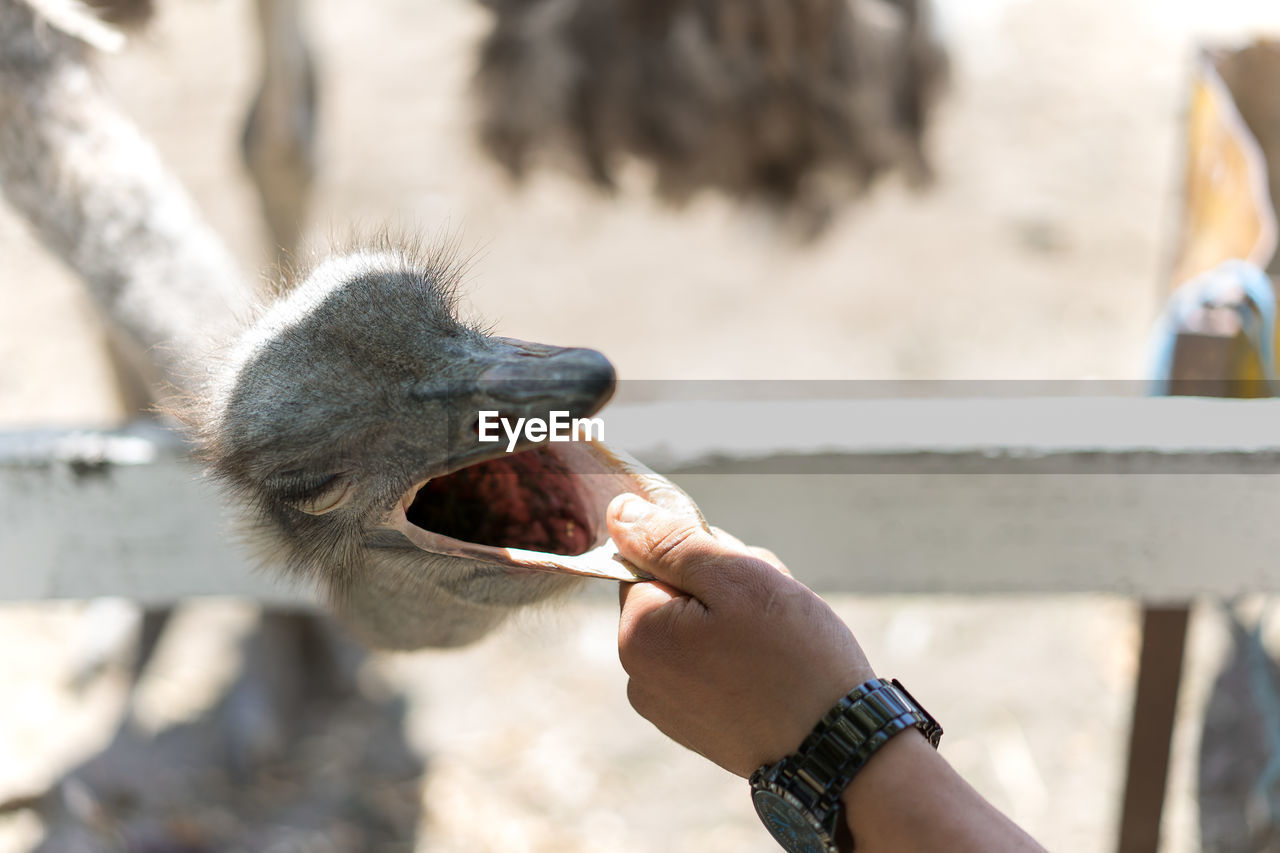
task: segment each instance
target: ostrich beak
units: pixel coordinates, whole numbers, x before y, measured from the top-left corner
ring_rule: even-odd
[[[497,444],[481,442],[479,414],[486,409],[496,413],[508,424],[562,412],[567,419],[587,418],[599,411],[614,393],[615,370],[604,356],[592,350],[558,348],[499,338],[497,351],[480,360],[480,369],[467,394],[451,397],[455,404],[466,398],[475,411],[450,413],[455,444],[447,468],[419,482],[404,494],[384,523],[419,549],[487,564],[510,573],[547,572],[629,581],[649,578],[619,557],[605,525],[605,511],[612,497],[629,491],[707,526],[696,506],[683,491],[639,462],[604,445],[597,437],[575,433],[554,442],[508,433]]]
[[[531,406],[540,409],[558,408],[570,411],[573,417],[589,416],[599,410],[612,396],[617,381],[613,365],[598,351],[580,348],[560,348],[509,339],[499,338],[502,349],[498,362],[483,371],[475,382],[478,394],[501,405]]]

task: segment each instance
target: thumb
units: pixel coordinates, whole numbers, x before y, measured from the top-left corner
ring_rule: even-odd
[[[703,527],[699,519],[681,516],[659,507],[635,495],[624,494],[614,498],[607,511],[608,528],[621,556],[639,568],[678,589],[705,601],[705,594],[716,585],[709,578],[719,573],[726,561],[722,559],[730,551]]]

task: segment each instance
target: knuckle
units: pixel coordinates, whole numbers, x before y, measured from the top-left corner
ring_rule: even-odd
[[[652,704],[649,700],[648,695],[639,685],[635,679],[629,679],[627,685],[626,692],[628,701],[634,710],[643,717],[648,718],[648,711],[651,710]]]
[[[624,670],[630,674],[634,671],[641,656],[642,641],[637,636],[638,632],[634,620],[622,622],[619,629],[618,646],[619,660]]]
[[[638,649],[638,645],[634,640],[634,634],[620,635],[619,646],[619,661],[624,671],[629,675],[635,675],[643,666],[644,657]]]
[[[642,617],[624,621],[619,627],[619,659],[625,672],[632,675],[647,670],[653,660],[661,656],[664,647],[668,644],[667,635],[653,624],[655,620]]]

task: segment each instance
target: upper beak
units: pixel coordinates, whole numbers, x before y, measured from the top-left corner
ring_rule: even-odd
[[[496,443],[480,442],[478,433],[481,411],[497,412],[514,429],[518,419],[550,419],[553,412],[564,412],[569,419],[589,417],[601,409],[613,394],[617,378],[612,364],[600,352],[582,348],[562,348],[504,338],[492,338],[492,349],[467,355],[477,370],[470,379],[454,379],[442,385],[426,382],[413,390],[413,398],[419,402],[444,402],[448,437],[448,455],[430,476],[436,476],[507,453],[507,440]],[[521,435],[513,450],[523,450],[535,444]]]
[[[586,417],[598,411],[612,396],[616,383],[616,375],[612,364],[598,351],[582,348],[560,348],[499,337],[500,348],[492,365],[483,370],[477,379],[475,388],[477,400],[491,402],[506,414],[522,417],[544,416],[552,410],[567,411],[570,417]]]

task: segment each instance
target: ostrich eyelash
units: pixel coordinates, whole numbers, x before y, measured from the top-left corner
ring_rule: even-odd
[[[297,503],[297,507],[311,515],[323,515],[327,512],[332,512],[345,503],[356,492],[351,486],[351,481],[346,478],[334,478],[332,487],[326,489],[317,496]]]
[[[343,474],[333,474],[318,480],[301,475],[285,478],[284,499],[301,511],[314,515],[321,515],[339,508],[353,495],[352,481]]]
[[[299,501],[295,504],[301,511],[314,515],[321,515],[337,509],[348,501],[354,492],[350,479],[335,474],[329,481],[327,486],[318,494],[312,497]]]

